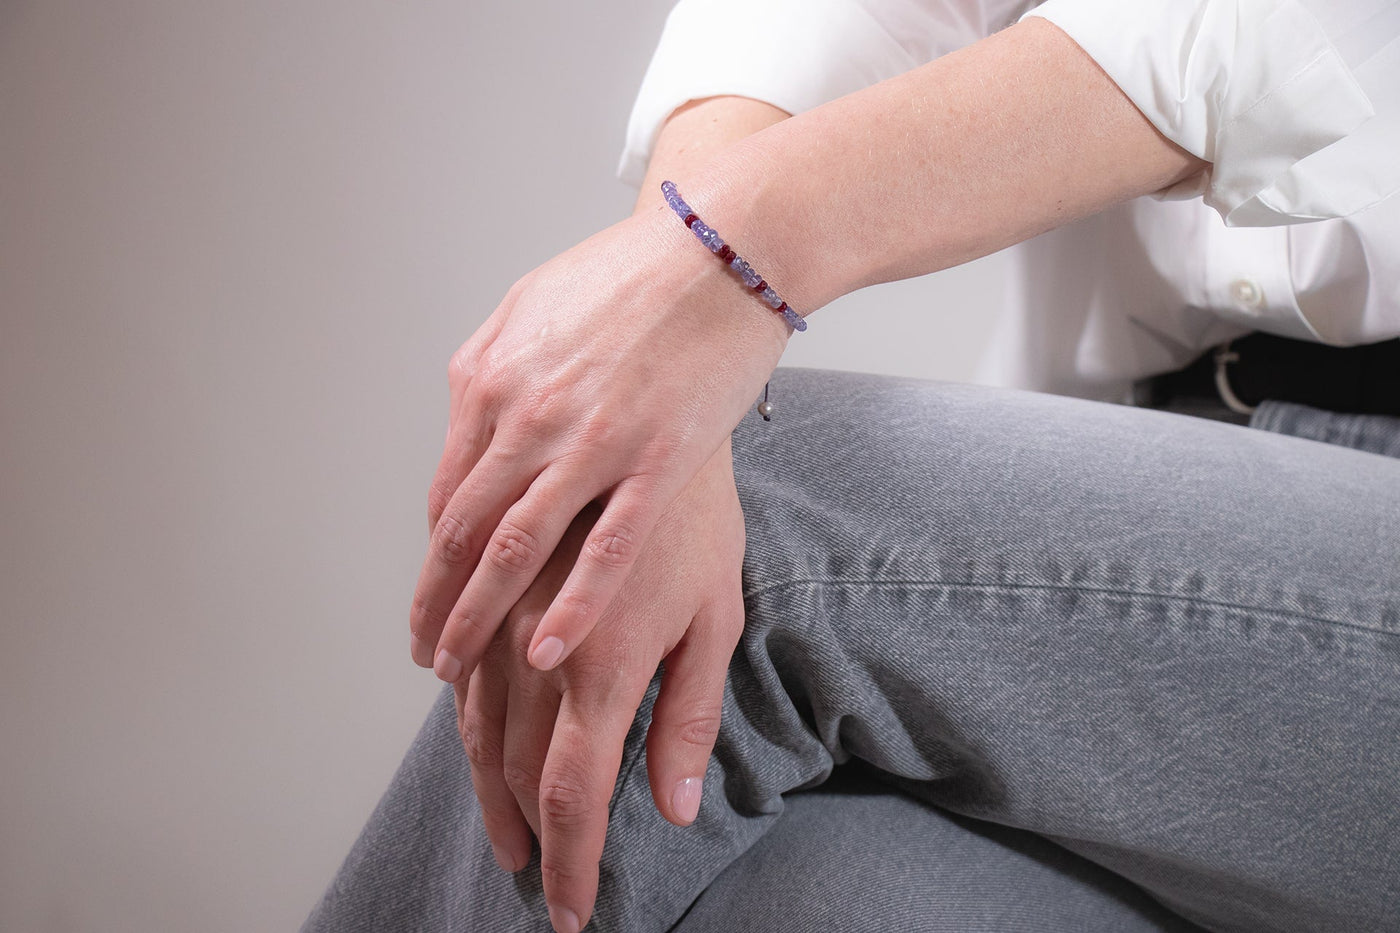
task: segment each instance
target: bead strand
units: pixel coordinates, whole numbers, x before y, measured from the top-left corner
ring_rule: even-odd
[[[807,327],[806,321],[789,306],[751,265],[726,244],[715,230],[704,223],[687,203],[680,196],[674,183],[668,180],[662,182],[661,187],[668,205],[703,244],[738,274],[745,285],[754,291],[772,310],[781,315],[786,323],[796,331],[805,331]]]

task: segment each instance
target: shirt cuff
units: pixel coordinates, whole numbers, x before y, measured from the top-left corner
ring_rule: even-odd
[[[1063,30],[1088,53],[1164,136],[1212,165],[1203,176],[1158,194],[1167,198],[1200,195],[1231,226],[1267,226],[1346,215],[1386,195],[1396,182],[1396,171],[1385,170],[1358,179],[1357,166],[1347,159],[1309,159],[1356,131],[1376,114],[1371,101],[1317,19],[1302,3],[1295,0],[1049,0],[1024,15],[1045,17]]]
[[[625,145],[617,171],[620,180],[639,188],[661,126],[674,110],[689,101],[723,94],[761,99],[794,115],[902,73],[920,64],[869,12],[849,0],[681,0],[670,12],[659,44],[648,67],[628,123]]]

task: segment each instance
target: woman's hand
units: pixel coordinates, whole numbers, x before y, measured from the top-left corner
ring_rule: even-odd
[[[500,866],[516,872],[529,862],[531,829],[540,840],[542,878],[553,924],[559,933],[576,933],[587,922],[594,903],[611,795],[618,775],[624,741],[652,676],[664,658],[665,672],[649,728],[647,758],[652,793],[660,813],[675,824],[688,825],[696,817],[706,765],[717,735],[726,671],[745,620],[740,581],[744,531],[727,441],[668,509],[618,597],[603,614],[591,637],[554,671],[540,672],[526,664],[524,648],[586,545],[597,509],[589,507],[572,525],[469,679],[456,682],[459,724],[486,828]]]
[[[781,355],[789,329],[714,258],[668,210],[659,206],[614,225],[543,265],[518,282],[482,328],[453,357],[450,369],[451,417],[446,446],[429,494],[430,544],[410,613],[414,660],[453,683],[473,671],[501,621],[529,586],[582,508],[597,499],[604,507],[527,648],[530,662],[544,671],[554,667],[584,640],[626,579],[661,513],[750,408]]]

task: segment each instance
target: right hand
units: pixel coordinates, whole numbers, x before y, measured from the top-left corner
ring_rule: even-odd
[[[520,279],[485,325],[455,354],[450,371],[452,423],[430,495],[431,542],[410,609],[414,659],[448,682],[460,682],[475,668],[505,615],[531,584],[580,511],[596,500],[605,506],[528,645],[528,660],[539,669],[552,669],[583,641],[630,573],[660,515],[748,411],[778,361],[789,333],[787,326],[747,289],[663,206],[620,221]]]
[[[590,508],[573,523],[558,548],[508,618],[477,670],[455,685],[460,729],[488,836],[501,867],[517,872],[529,861],[531,830],[540,840],[542,878],[552,920],[558,933],[577,933],[593,910],[612,791],[618,776],[624,742],[649,683],[664,659],[665,671],[648,730],[647,762],[653,799],[664,817],[683,826],[696,819],[703,777],[717,735],[727,668],[745,621],[740,578],[745,532],[727,442],[668,509],[635,569],[589,639],[569,659],[550,672],[537,671],[526,662],[524,647],[565,579],[597,513]]]

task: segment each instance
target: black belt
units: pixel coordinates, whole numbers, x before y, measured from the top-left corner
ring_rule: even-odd
[[[1159,408],[1193,400],[1208,400],[1244,414],[1264,400],[1291,402],[1330,411],[1364,414],[1400,415],[1400,338],[1356,347],[1337,347],[1256,333],[1211,350],[1184,369],[1147,380],[1137,386],[1137,403]]]

